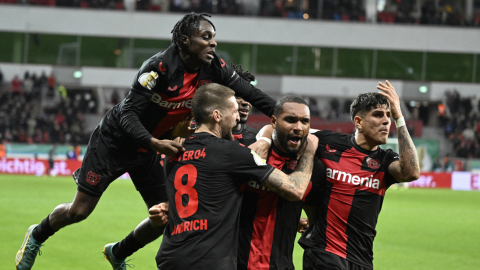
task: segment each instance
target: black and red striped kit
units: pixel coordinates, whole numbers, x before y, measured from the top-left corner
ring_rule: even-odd
[[[150,141],[152,137],[161,138],[176,124],[186,117],[192,111],[192,99],[197,88],[205,84],[213,82],[226,86],[235,91],[235,95],[243,98],[268,116],[272,116],[275,103],[273,99],[240,77],[230,65],[216,55],[210,65],[204,63],[198,70],[192,70],[185,66],[181,60],[176,47],[172,46],[145,61],[135,76],[130,91],[123,101],[108,111],[91,136],[82,167],[73,174],[79,190],[90,195],[100,197],[111,182],[126,172],[130,173],[133,182],[145,200],[164,200],[165,196],[158,197],[158,194],[164,193],[164,182],[159,164],[160,156],[150,148]]]
[[[260,185],[269,177],[274,168],[252,150],[243,146],[238,142],[218,138],[208,133],[201,132],[194,134],[185,140],[184,146],[186,151],[178,156],[170,159],[166,166],[167,172],[167,184],[169,207],[169,221],[165,229],[161,246],[156,258],[158,269],[163,270],[197,269],[202,270],[236,270],[240,211],[242,197],[241,184],[251,180]]]
[[[302,201],[292,202],[285,199],[263,186],[259,185],[254,181],[250,181],[243,185],[244,193],[240,218],[240,225],[238,259],[238,270],[248,269],[252,270],[269,269],[295,269],[292,260],[292,255],[299,221],[302,211],[304,200],[314,200],[309,194],[317,193],[320,191],[312,190],[312,186],[319,187],[320,184],[312,185],[312,181],[321,181],[323,174],[323,165],[317,160],[314,166],[315,175],[312,175],[312,180],[309,184]],[[267,163],[287,174],[291,174],[295,169],[297,165],[296,155],[287,154],[281,151],[273,143],[267,159]]]
[[[389,165],[398,159],[398,154],[390,149],[384,150],[379,147],[373,151],[366,150],[357,145],[353,135],[340,134],[329,131],[319,131],[313,134],[319,138],[319,146],[315,155],[324,162],[326,179],[321,196],[317,196],[318,201],[312,204],[317,210],[315,223],[302,236],[299,242],[304,249],[313,249],[312,253],[318,251],[323,259],[329,261],[333,264],[346,262],[355,264],[363,269],[373,269],[373,243],[376,233],[375,229],[386,191],[389,186],[397,182],[388,171]],[[319,269],[314,267],[315,263],[307,259],[307,269]],[[350,269],[338,265],[339,269]]]

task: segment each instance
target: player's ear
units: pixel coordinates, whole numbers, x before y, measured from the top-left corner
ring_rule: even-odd
[[[219,123],[222,118],[222,116],[219,110],[214,110],[212,114],[213,114],[213,118],[215,121],[215,122]]]
[[[181,42],[183,46],[187,46],[189,42],[189,37],[185,35],[182,35],[181,38]]]
[[[361,131],[362,127],[363,118],[360,116],[358,115],[354,117],[354,123],[356,128],[360,131]]]
[[[277,119],[275,115],[272,115],[271,119],[271,123],[274,130],[276,127]]]

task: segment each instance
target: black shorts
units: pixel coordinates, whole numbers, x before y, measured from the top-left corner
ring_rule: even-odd
[[[372,270],[374,267],[363,267],[339,256],[321,249],[313,248],[305,249],[303,257],[303,269],[306,270]]]
[[[100,127],[98,125],[92,134],[86,151],[84,157],[81,168],[77,170],[73,173],[73,177],[78,186],[78,190],[91,196],[97,197],[101,197],[103,193],[112,182],[119,177],[128,172],[137,190],[145,201],[151,201],[164,202],[168,200],[165,183],[165,172],[162,163],[161,155],[154,151],[127,153],[118,153],[114,151],[115,147],[109,147],[109,142],[113,141],[105,137],[100,131]]]

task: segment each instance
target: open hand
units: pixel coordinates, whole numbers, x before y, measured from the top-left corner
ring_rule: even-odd
[[[395,121],[403,116],[401,110],[400,104],[400,100],[394,88],[387,79],[385,84],[384,84],[380,82],[378,86],[377,85],[377,89],[382,90],[378,92],[389,100],[391,113]]]

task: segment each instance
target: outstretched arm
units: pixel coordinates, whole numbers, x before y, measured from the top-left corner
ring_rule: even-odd
[[[378,92],[389,100],[391,109],[392,117],[396,120],[398,138],[399,156],[399,160],[391,163],[388,169],[390,174],[399,182],[410,182],[418,179],[420,175],[419,161],[417,151],[408,131],[401,111],[399,98],[390,82],[386,80],[386,84],[381,83],[376,87],[382,91]]]
[[[277,169],[275,169],[265,181],[263,185],[289,201],[298,201],[302,199],[312,175],[313,160],[316,149],[318,146],[318,138],[309,134],[307,148],[305,152],[300,159],[295,170],[292,174],[288,175]]]

